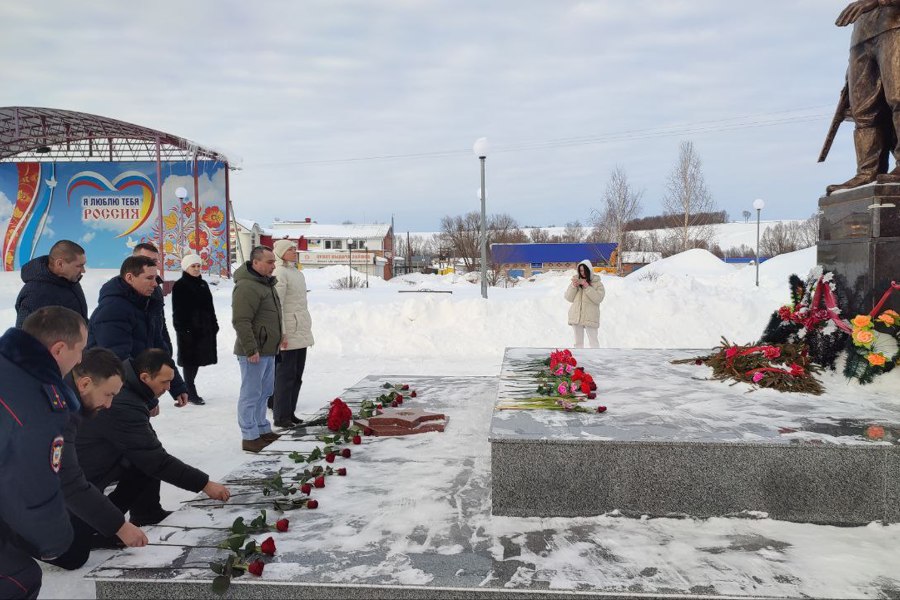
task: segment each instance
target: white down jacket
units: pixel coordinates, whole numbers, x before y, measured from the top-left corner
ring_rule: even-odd
[[[311,317],[308,310],[307,295],[307,289],[303,273],[297,269],[295,263],[286,263],[282,261],[276,268],[273,274],[276,278],[275,288],[281,302],[284,334],[287,339],[287,350],[294,350],[312,346],[314,342],[311,326]]]
[[[591,282],[589,287],[575,287],[570,284],[567,288],[564,296],[566,300],[573,303],[568,312],[568,325],[578,325],[590,328],[599,328],[599,304],[603,301],[605,294],[605,289],[598,276],[593,270],[590,261],[586,260],[578,264],[585,264],[591,273]]]

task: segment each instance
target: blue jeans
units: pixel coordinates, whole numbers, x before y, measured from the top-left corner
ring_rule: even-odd
[[[275,356],[260,356],[258,363],[254,364],[249,362],[246,356],[237,356],[241,373],[241,385],[238,402],[238,420],[243,440],[254,440],[267,433],[272,431],[270,423],[267,419],[267,398],[273,394],[274,386]]]

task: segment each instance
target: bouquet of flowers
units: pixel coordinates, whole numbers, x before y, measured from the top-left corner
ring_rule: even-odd
[[[541,363],[546,367],[535,374],[538,381],[536,391],[539,396],[508,402],[498,408],[502,410],[515,409],[536,409],[559,410],[570,412],[594,412],[577,403],[595,399],[597,387],[593,377],[582,367],[577,366],[577,361],[568,349],[554,351]],[[597,412],[605,412],[607,407],[598,407]]]
[[[861,384],[870,383],[876,375],[892,370],[900,359],[900,347],[896,338],[900,333],[900,314],[893,310],[886,310],[874,320],[870,315],[858,315],[849,322],[853,327],[851,335],[852,345],[849,351],[844,373],[848,378],[857,378]],[[875,330],[876,323],[893,332],[888,333]]]
[[[820,367],[811,361],[807,347],[801,343],[770,344],[764,345],[735,345],[722,338],[722,345],[711,355],[673,361],[676,365],[691,362],[712,367],[714,379],[731,380],[735,383],[743,382],[760,387],[775,389],[782,392],[802,392],[820,395],[824,390],[820,382],[813,377],[814,373],[821,371]]]

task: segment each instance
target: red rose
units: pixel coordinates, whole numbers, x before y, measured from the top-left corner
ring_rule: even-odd
[[[703,364],[703,360],[698,358],[698,359],[695,360],[695,365],[699,365],[698,366]]]
[[[403,384],[401,388],[401,389],[405,391],[410,389],[408,384]]]
[[[303,483],[300,488],[301,492],[308,495],[312,492],[312,488],[311,484],[307,483]]]
[[[264,540],[260,546],[260,551],[265,554],[272,556],[276,553],[276,546],[273,538],[271,536]]]
[[[580,387],[582,393],[587,394],[591,391],[589,383],[584,383],[584,381],[581,385],[581,389]]]
[[[348,448],[344,448],[341,452],[342,457],[345,458],[350,458],[352,453],[350,449]]]
[[[318,501],[313,499],[311,499],[307,501],[306,505],[308,509],[316,509],[318,506]]]
[[[276,529],[280,532],[284,532],[288,531],[289,527],[289,519],[284,518],[276,521]]]
[[[589,383],[593,383],[594,381],[593,377],[588,373],[584,372],[582,376],[582,381],[585,382]]]
[[[369,436],[373,435],[374,434],[374,430],[370,427],[365,427],[364,430],[364,435]]]
[[[363,442],[360,435],[354,435],[352,439],[352,443],[355,445],[359,445]]]
[[[592,400],[596,398],[596,393],[594,392],[589,392],[587,395],[588,399],[590,399]]]
[[[398,405],[402,405],[404,400],[402,396],[398,396],[395,401],[397,404]]]
[[[252,574],[256,576],[262,576],[265,564],[260,560],[256,560],[248,564],[248,571]]]
[[[607,407],[605,406],[598,406],[597,411],[599,413],[603,413],[607,411]]]
[[[395,408],[398,406],[398,402],[395,400],[391,402],[390,406]],[[379,412],[381,412],[380,410]]]
[[[319,476],[314,479],[314,487],[317,488],[324,488],[325,486],[325,477],[323,476]]]
[[[410,397],[413,398],[417,397],[417,392],[414,390],[410,392]]]
[[[573,381],[578,381],[582,379],[583,377],[583,372],[577,369],[576,369],[574,373],[572,374],[571,379]]]
[[[333,463],[336,457],[335,453],[331,452],[330,452],[326,454],[325,459],[327,463]]]
[[[589,385],[591,391],[595,391],[597,390],[597,386],[596,383],[592,382],[591,381]]]
[[[383,413],[383,409],[380,407],[378,407],[377,410],[377,414],[381,414]]]
[[[346,476],[347,472],[347,469],[342,467],[342,468],[337,469],[337,474],[340,476]]]

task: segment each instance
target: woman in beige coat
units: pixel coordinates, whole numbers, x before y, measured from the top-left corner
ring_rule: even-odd
[[[289,240],[279,240],[274,243],[274,253],[278,261],[274,273],[276,280],[275,288],[280,300],[283,314],[283,337],[280,354],[275,369],[275,388],[273,402],[273,419],[275,427],[292,428],[303,421],[295,415],[307,354],[307,348],[313,345],[314,341],[311,329],[311,319],[307,303],[307,289],[304,275],[297,267],[298,252],[295,243]]]
[[[598,337],[599,319],[599,305],[605,297],[605,290],[597,274],[593,273],[593,268],[590,260],[584,260],[577,265],[578,273],[572,280],[565,293],[565,299],[572,304],[568,312],[568,323],[573,327],[575,338],[575,348],[584,348],[584,334],[587,329],[589,346],[596,349],[599,345]]]

